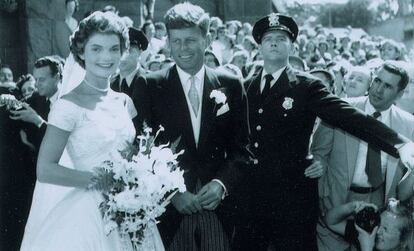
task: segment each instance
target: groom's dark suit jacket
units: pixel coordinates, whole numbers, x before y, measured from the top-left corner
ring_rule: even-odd
[[[228,234],[231,230],[231,224],[229,220],[234,213],[232,198],[234,189],[248,163],[249,155],[246,147],[248,142],[247,107],[246,98],[240,81],[235,78],[216,71],[206,67],[202,102],[201,123],[198,148],[195,143],[190,115],[184,91],[175,65],[170,68],[149,74],[144,78],[139,79],[141,89],[138,95],[134,96],[134,102],[138,110],[155,132],[160,124],[166,129],[160,135],[160,142],[171,142],[181,137],[180,143],[177,150],[184,149],[185,153],[179,157],[179,166],[185,170],[184,177],[188,192],[194,192],[196,184],[198,179],[204,185],[214,179],[222,180],[227,189],[229,194],[215,211]],[[181,221],[181,216],[171,204],[161,219],[159,227],[164,243],[168,246]],[[226,94],[229,111],[221,115],[216,115],[222,104],[218,104],[209,96],[213,90],[218,90]]]

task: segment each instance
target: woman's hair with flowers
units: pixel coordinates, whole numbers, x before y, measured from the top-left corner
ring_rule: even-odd
[[[128,30],[122,18],[112,12],[106,12],[96,11],[84,19],[80,22],[78,27],[75,31],[70,38],[70,50],[74,56],[75,60],[83,67],[85,67],[85,63],[83,59],[80,58],[80,55],[84,53],[85,46],[91,35],[98,33],[107,34],[113,34],[118,35],[119,39],[120,39],[121,53],[123,53],[129,45],[129,41]]]
[[[167,30],[168,31],[172,29],[179,29],[196,27],[200,28],[202,35],[206,36],[209,31],[210,21],[209,15],[200,7],[192,4],[188,2],[183,2],[185,3],[178,4],[173,7],[169,9],[164,17]]]

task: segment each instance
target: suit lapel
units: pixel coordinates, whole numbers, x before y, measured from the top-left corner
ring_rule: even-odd
[[[352,184],[353,179],[355,171],[356,163],[358,155],[360,142],[361,142],[358,138],[348,135],[345,138],[346,143],[347,161],[349,173],[348,180],[349,178],[349,184]],[[363,111],[367,101],[365,99],[365,102],[362,102],[355,104],[355,107]]]
[[[208,139],[208,135],[212,125],[214,122],[216,116],[217,106],[214,99],[210,98],[210,95],[213,90],[219,88],[220,84],[215,74],[210,69],[206,67],[203,90],[201,120],[200,131],[198,149],[201,152],[206,143]]]
[[[172,66],[168,72],[167,81],[163,83],[165,85],[161,88],[165,88],[165,97],[168,101],[169,106],[174,108],[172,111],[168,109],[168,112],[173,112],[177,115],[174,118],[175,122],[174,123],[179,125],[179,129],[182,133],[182,136],[186,146],[186,149],[196,150],[195,140],[194,139],[192,126],[190,114],[187,103],[186,99],[186,95],[184,91],[177,71],[176,66]]]
[[[389,192],[393,183],[394,179],[397,169],[397,167],[399,160],[393,157],[388,155],[386,159],[387,163],[386,164],[386,174],[385,183],[386,187],[385,190],[385,194],[386,196]],[[398,126],[404,122],[399,123],[399,121],[393,121],[398,119],[395,113],[396,112],[393,105],[392,105],[390,109],[390,128],[391,128],[397,132],[401,132],[400,131]]]
[[[260,82],[262,74],[263,69],[261,69],[257,74],[253,75],[249,85],[247,86],[246,87],[246,91],[250,99],[254,99],[252,98],[257,97],[260,95]]]

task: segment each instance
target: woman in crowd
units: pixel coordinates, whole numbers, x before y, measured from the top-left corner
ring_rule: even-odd
[[[345,77],[345,89],[347,97],[358,97],[367,95],[369,87],[371,83],[372,75],[371,71],[366,67],[360,66],[356,66],[351,68]]]
[[[62,87],[65,91],[53,107],[49,115],[48,127],[40,149],[37,166],[37,177],[39,182],[74,188],[66,196],[57,203],[45,218],[38,219],[37,209],[40,216],[42,208],[32,208],[29,221],[26,228],[21,250],[37,250],[41,251],[54,250],[102,251],[133,250],[128,236],[122,236],[116,230],[107,235],[99,206],[103,199],[101,194],[102,190],[108,189],[110,177],[96,176],[93,169],[109,158],[109,153],[115,150],[123,150],[134,138],[135,132],[132,120],[137,114],[132,102],[127,95],[112,91],[109,87],[109,76],[115,73],[120,61],[122,52],[126,50],[128,38],[128,32],[121,18],[112,12],[94,12],[80,23],[79,27],[71,37],[71,51],[75,60],[85,71],[85,76],[79,83],[73,82],[64,82]],[[153,234],[144,239],[143,250],[164,250],[162,243],[156,228],[151,228]],[[74,168],[68,168],[59,164],[59,160],[65,148],[73,163]],[[75,72],[76,76],[83,73]]]
[[[36,91],[35,82],[36,82],[34,78],[31,74],[25,74],[27,75],[22,75],[18,80],[16,84],[17,87],[20,92],[21,98],[27,99],[28,98]]]
[[[389,39],[384,39],[386,40],[383,40],[380,46],[380,51],[381,59],[386,60],[403,60],[402,50],[399,44],[393,40]]]

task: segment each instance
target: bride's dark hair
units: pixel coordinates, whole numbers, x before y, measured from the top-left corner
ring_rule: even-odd
[[[96,11],[81,21],[75,32],[71,35],[70,40],[70,49],[76,61],[84,68],[85,64],[84,60],[78,55],[84,54],[84,49],[87,42],[91,35],[97,33],[113,34],[117,35],[120,39],[121,52],[122,54],[129,45],[129,41],[128,30],[123,19],[114,13],[110,12],[104,12]]]

